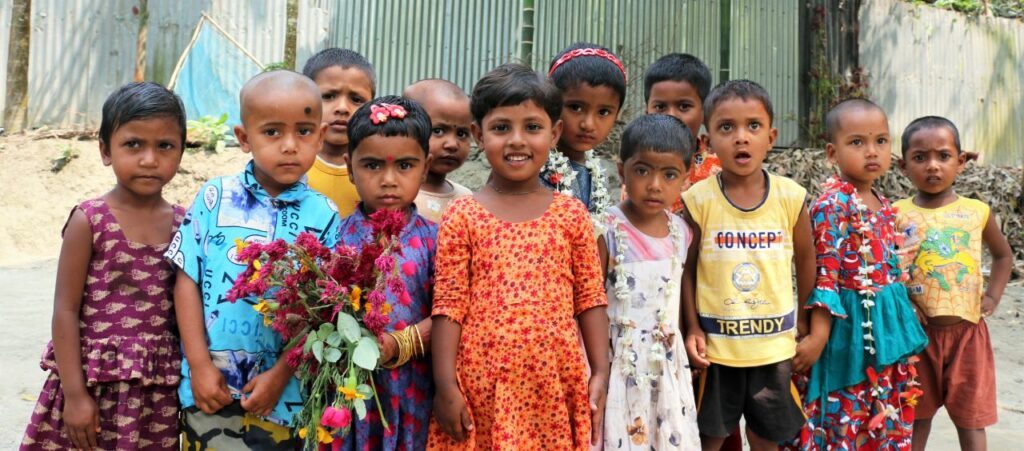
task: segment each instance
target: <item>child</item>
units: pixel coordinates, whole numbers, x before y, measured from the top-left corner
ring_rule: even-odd
[[[316,233],[325,246],[333,247],[337,241],[338,217],[333,203],[307,186],[304,179],[322,144],[321,104],[315,83],[298,73],[278,70],[257,75],[244,84],[240,94],[242,124],[233,129],[243,151],[254,156],[240,174],[215,178],[203,185],[165,256],[179,269],[173,298],[185,355],[180,390],[184,447],[191,449],[295,449],[298,441],[287,426],[302,404],[298,383],[286,361],[278,358],[283,346],[280,336],[264,324],[252,298],[229,303],[225,298],[236,277],[246,267],[235,255],[248,242],[267,243],[280,238],[292,242],[301,231]]]
[[[185,114],[180,98],[162,86],[150,82],[126,84],[110,95],[103,105],[99,148],[104,165],[112,167],[117,183],[111,191],[96,199],[84,201],[73,209],[63,231],[64,240],[58,264],[51,342],[42,357],[41,368],[50,371],[21,444],[21,450],[58,449],[177,449],[178,445],[178,404],[176,392],[180,377],[180,351],[173,324],[170,296],[174,281],[172,266],[160,258],[185,214],[181,207],[169,204],[161,195],[162,187],[174,177],[182,158],[185,139]]]
[[[839,103],[826,116],[827,139],[826,152],[829,161],[838,167],[839,177],[825,182],[823,194],[811,206],[818,272],[816,286],[804,309],[810,309],[810,334],[800,342],[798,372],[820,355],[811,368],[803,404],[808,420],[799,437],[799,448],[807,449],[909,449],[916,393],[912,367],[907,360],[925,348],[926,339],[907,296],[894,247],[897,236],[894,228],[895,214],[888,201],[872,189],[873,182],[890,168],[891,156],[887,116],[877,105],[862,99],[852,99]]]
[[[600,160],[591,155],[592,150],[606,139],[614,125],[626,96],[626,75],[624,67],[617,57],[606,48],[587,43],[577,43],[563,50],[551,63],[548,76],[562,94],[563,104],[561,118],[564,128],[557,146],[557,152],[553,152],[539,174],[543,184],[553,190],[579,198],[595,218],[595,224],[601,223],[597,219],[612,203],[612,198],[608,190],[608,181]]]
[[[644,85],[645,108],[647,114],[666,114],[677,118],[687,126],[694,137],[698,137],[699,148],[694,152],[689,172],[682,187],[684,192],[692,185],[710,176],[718,173],[721,169],[719,159],[713,154],[707,151],[705,137],[699,134],[704,119],[703,104],[711,88],[711,75],[707,66],[699,59],[689,54],[673,53],[661,57],[648,68],[645,74]],[[682,206],[681,200],[672,207],[674,212],[681,212]]]
[[[368,400],[366,421],[357,421],[345,442],[345,449],[421,450],[425,448],[433,389],[429,358],[424,355],[430,344],[432,281],[437,225],[419,215],[413,202],[430,166],[429,145],[431,138],[431,122],[425,111],[416,102],[393,96],[387,96],[375,100],[357,110],[349,123],[349,149],[346,161],[353,182],[362,200],[353,214],[342,220],[339,230],[345,245],[359,247],[372,243],[374,236],[368,216],[381,208],[405,211],[408,220],[399,237],[403,249],[397,261],[406,291],[399,296],[389,291],[388,300],[392,308],[386,333],[380,337],[383,347],[381,362],[385,368],[375,378],[375,385],[384,413],[378,411],[376,402]],[[383,415],[390,428],[385,430],[379,418]]]
[[[487,185],[473,196],[456,200],[445,213],[439,230],[433,337],[434,378],[437,385],[428,449],[588,449],[601,433],[608,374],[609,326],[595,237],[587,211],[577,199],[543,188],[537,176],[561,131],[561,99],[557,89],[527,67],[510,63],[492,70],[477,83],[472,94],[473,134],[493,168]],[[577,337],[577,323],[582,335],[592,374],[587,381],[587,362]]]
[[[909,123],[903,134],[900,168],[919,190],[915,197],[897,201],[897,228],[907,234],[908,243],[901,251],[911,261],[905,266],[910,277],[907,287],[911,299],[926,320],[924,326],[929,343],[916,366],[923,393],[917,407],[913,438],[913,449],[924,450],[931,427],[931,422],[939,407],[944,405],[956,427],[962,449],[986,449],[985,427],[995,424],[997,419],[994,359],[985,318],[995,312],[1009,277],[1013,259],[1011,249],[988,205],[980,201],[959,196],[952,188],[968,157],[961,149],[958,128],[948,119],[928,115]],[[989,286],[986,291],[980,268],[983,240],[993,256]]]
[[[761,165],[778,132],[772,126],[773,112],[768,94],[760,85],[743,79],[722,83],[711,92],[704,107],[710,147],[721,159],[722,173],[698,183],[684,193],[684,214],[694,233],[683,277],[683,303],[686,321],[686,348],[692,365],[703,369],[699,386],[698,421],[704,449],[718,449],[744,416],[747,426],[747,437],[752,450],[776,449],[776,442],[793,438],[804,422],[799,400],[792,396],[791,374],[796,352],[796,315],[792,284],[794,260],[799,300],[807,299],[813,278],[814,264],[809,221],[804,205],[806,191],[790,179],[767,173]]]
[[[375,94],[375,73],[371,64],[359,53],[346,49],[330,48],[317,53],[306,62],[302,72],[317,84],[323,104],[323,123],[327,125],[322,147],[308,175],[309,187],[325,195],[335,203],[342,218],[352,213],[359,198],[349,178],[348,169],[343,163],[348,147],[347,124],[355,110],[371,100]]]
[[[469,189],[446,178],[448,174],[461,167],[470,152],[470,126],[472,119],[469,109],[469,98],[462,89],[449,81],[438,79],[427,79],[415,83],[405,89],[403,96],[419,103],[427,113],[431,122],[430,137],[430,153],[432,160],[425,180],[419,191],[415,201],[419,213],[429,220],[439,224],[443,212],[453,199],[473,194]]]
[[[606,212],[606,232],[598,240],[598,248],[604,268],[613,353],[605,418],[604,441],[606,449],[671,449],[700,450],[700,443],[690,371],[680,330],[679,288],[690,235],[689,229],[680,217],[667,210],[679,196],[695,145],[694,139],[684,124],[670,116],[639,116],[623,132],[618,171],[631,197]]]

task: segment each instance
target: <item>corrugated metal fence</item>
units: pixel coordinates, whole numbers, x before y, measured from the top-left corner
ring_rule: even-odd
[[[1021,166],[1024,162],[1024,30],[1019,21],[984,17],[966,17],[958,13],[927,7],[921,7],[894,0],[867,0],[860,12],[860,62],[868,72],[871,82],[870,93],[889,113],[891,128],[896,135],[913,119],[925,115],[940,115],[951,119],[961,130],[962,147],[980,152],[984,161],[991,164]]]
[[[11,22],[11,18],[12,0],[0,0],[0,45],[0,75],[0,91],[3,95],[0,98],[0,126],[3,122],[3,114],[6,104],[6,76],[9,33]]]

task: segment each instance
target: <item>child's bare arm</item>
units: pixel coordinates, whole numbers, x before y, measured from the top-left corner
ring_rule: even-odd
[[[82,300],[92,251],[92,233],[86,214],[77,208],[69,219],[64,231],[63,241],[58,262],[52,322],[52,336],[55,358],[65,399],[63,414],[66,432],[75,446],[81,449],[90,449],[96,447],[96,434],[99,428],[98,406],[89,394],[85,382],[81,357],[82,351],[79,325]]]
[[[603,421],[610,369],[609,364],[610,343],[609,334],[610,326],[606,306],[601,306],[588,309],[578,315],[578,320],[580,329],[591,370],[591,374],[588,386],[592,421],[592,444],[596,446],[603,430]]]
[[[456,360],[459,342],[461,338],[461,325],[446,316],[437,316],[432,329],[433,340],[432,348],[433,372],[436,389],[435,401],[433,406],[434,414],[441,429],[458,442],[464,441],[473,429],[473,425],[467,407],[457,380],[456,369]]]
[[[690,227],[692,238],[684,268],[681,289],[683,319],[681,323],[685,325],[685,345],[691,366],[698,368],[706,368],[710,363],[705,357],[705,336],[699,324],[696,305],[696,278],[697,265],[702,239],[702,232],[700,228],[693,220],[687,208],[684,205],[683,218]]]
[[[191,382],[193,395],[196,406],[205,413],[210,414],[214,413],[232,402],[232,398],[223,375],[214,365],[210,356],[206,339],[206,330],[203,318],[203,305],[201,301],[199,287],[185,271],[178,269],[174,291],[174,305],[184,353],[190,369]]]
[[[1013,254],[1008,242],[1001,230],[997,219],[994,214],[990,214],[982,234],[983,240],[988,247],[993,259],[988,286],[982,302],[982,316],[989,316],[994,312],[1000,301],[1001,297],[1009,279],[1013,263]]]
[[[808,312],[803,308],[813,291],[816,279],[816,257],[813,242],[813,234],[810,220],[806,206],[801,211],[793,231],[793,239],[795,270],[796,270],[798,323],[799,336],[804,336],[811,332],[809,328],[810,322]]]
[[[609,251],[604,237],[603,235],[598,237],[597,241],[597,245],[601,266],[602,271],[602,275],[607,275],[608,269]]]

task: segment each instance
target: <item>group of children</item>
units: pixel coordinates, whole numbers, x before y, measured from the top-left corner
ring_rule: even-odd
[[[890,135],[885,111],[863,98],[844,101],[829,112],[827,157],[838,172],[809,206],[805,187],[762,168],[777,135],[769,94],[755,82],[734,79],[711,89],[709,68],[691,55],[667,54],[648,68],[643,85],[647,111],[623,129],[617,167],[623,194],[616,205],[606,171],[591,150],[608,138],[626,98],[626,70],[611,50],[583,42],[565,49],[552,62],[546,77],[516,63],[499,66],[475,83],[471,96],[444,79],[419,80],[398,96],[376,97],[375,70],[359,53],[327,49],[309,59],[302,74],[279,70],[254,76],[240,92],[242,122],[234,131],[243,150],[253,157],[242,172],[205,182],[188,211],[164,201],[160,189],[177,173],[184,145],[184,110],[176,95],[153,83],[131,83],[114,92],[104,104],[99,151],[118,181],[110,193],[78,204],[67,221],[58,269],[52,339],[41,365],[49,372],[21,449],[296,449],[304,435],[288,428],[305,395],[284,358],[281,339],[263,323],[253,301],[227,302],[226,292],[245,265],[236,256],[243,243],[295,239],[299,232],[313,232],[326,246],[372,244],[370,214],[383,208],[406,212],[399,266],[406,293],[393,297],[375,385],[381,403],[367,402],[368,415],[331,449],[737,449],[741,416],[751,449],[923,449],[935,410],[945,405],[967,450],[984,448],[984,428],[995,422],[994,364],[984,319],[997,307],[1012,265],[1010,249],[987,205],[957,195],[952,187],[966,160],[955,125],[938,116],[915,120],[902,135],[900,167],[920,192],[894,206],[871,186],[891,166]],[[474,193],[448,179],[469,154],[472,138],[492,168],[485,185]],[[994,256],[987,290],[980,271],[982,241]],[[403,348],[421,340],[429,353]]]

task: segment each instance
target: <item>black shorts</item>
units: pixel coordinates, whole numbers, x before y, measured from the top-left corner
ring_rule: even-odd
[[[795,437],[806,421],[799,396],[791,380],[791,359],[775,363],[754,367],[732,367],[714,364],[701,373],[697,402],[699,431],[703,435],[716,438],[725,438],[738,427],[741,416],[745,418],[747,426],[760,437],[775,442],[788,441]]]

